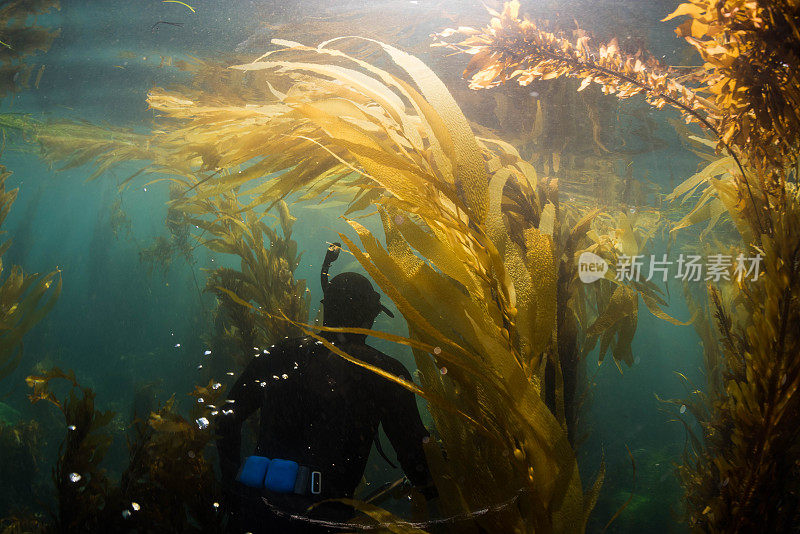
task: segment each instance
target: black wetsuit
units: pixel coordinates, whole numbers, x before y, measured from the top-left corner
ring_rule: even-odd
[[[242,496],[237,528],[253,532],[327,532],[324,522],[344,522],[352,515],[352,509],[339,505],[323,504],[308,516],[315,522],[286,519],[291,515],[304,516],[309,505],[320,500],[351,497],[363,476],[370,451],[380,423],[391,442],[404,471],[414,486],[430,488],[430,477],[422,446],[423,439],[429,435],[420,419],[414,395],[401,386],[329,352],[321,343],[309,337],[283,341],[252,360],[230,392],[218,426],[219,440],[218,445],[224,482],[234,485]],[[276,493],[266,490],[254,490],[232,481],[241,463],[241,423],[260,408],[260,428],[255,455],[296,461],[322,472],[322,493],[318,496]],[[398,361],[365,344],[363,336],[339,336],[335,344],[353,357],[411,381],[410,373]],[[326,334],[327,339],[336,340],[336,334]]]

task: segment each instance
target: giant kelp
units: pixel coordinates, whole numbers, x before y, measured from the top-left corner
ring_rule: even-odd
[[[110,484],[106,472],[100,465],[113,439],[106,429],[114,416],[113,412],[102,412],[95,409],[95,395],[91,389],[79,386],[74,374],[55,368],[43,374],[29,376],[26,380],[32,391],[29,397],[32,402],[47,401],[53,403],[62,412],[67,432],[59,448],[58,460],[53,470],[52,477],[57,496],[58,508],[54,513],[52,527],[54,532],[81,531],[98,531],[107,520],[106,498],[110,491]],[[58,399],[52,388],[51,381],[64,379],[73,387],[66,398]]]
[[[61,293],[61,278],[58,270],[45,275],[33,274],[25,274],[21,267],[14,265],[0,284],[0,379],[4,378],[18,366],[22,358],[21,342],[25,334],[48,313],[55,303]],[[7,192],[4,181],[12,174],[0,165],[0,226],[4,222],[17,196],[18,188]],[[0,246],[0,257],[7,250],[11,243],[9,239]],[[2,264],[0,260],[0,274],[2,274]]]
[[[236,341],[238,365],[242,366],[254,347],[265,347],[287,337],[296,337],[301,331],[287,321],[272,318],[256,313],[232,300],[227,292],[231,292],[260,309],[282,314],[294,322],[307,322],[309,302],[304,280],[295,279],[294,274],[300,261],[296,242],[291,237],[294,220],[285,202],[278,202],[277,209],[282,235],[262,221],[264,214],[253,210],[244,210],[234,195],[223,195],[218,198],[210,198],[181,203],[181,208],[191,214],[189,221],[202,231],[201,242],[212,251],[235,255],[240,258],[240,269],[222,267],[211,271],[206,283],[207,289],[217,295],[220,313],[225,316],[226,336]],[[201,217],[206,214],[211,215],[214,219]]]
[[[510,3],[486,30],[457,30],[469,36],[455,47],[475,54],[468,71],[477,73],[472,82],[478,86],[491,85],[519,76],[521,83],[537,78],[581,76],[585,85],[594,81],[621,97],[642,93],[653,106],[671,105],[718,136],[714,143],[728,153],[676,188],[673,199],[701,191],[696,207],[676,225],[681,228],[710,218],[713,225],[724,213],[735,225],[749,253],[759,253],[762,270],[751,280],[722,280],[707,289],[718,333],[712,337],[701,320],[700,333],[706,345],[719,343],[719,348],[706,347],[705,358],[710,385],[705,394],[696,391],[688,405],[701,424],[704,443],[698,440],[680,472],[687,494],[688,519],[694,530],[712,532],[782,531],[795,527],[798,520],[797,428],[799,419],[797,390],[798,314],[798,205],[796,181],[798,64],[797,2],[694,2],[681,4],[671,17],[686,15],[692,17],[677,30],[700,52],[705,62],[703,70],[685,77],[645,56],[623,56],[614,42],[594,53],[585,34],[575,40],[543,30],[540,23],[518,18],[518,3]],[[732,308],[726,295],[734,294],[738,305]]]
[[[18,515],[3,520],[4,533],[25,532],[222,532],[219,490],[216,485],[212,465],[205,452],[213,436],[208,419],[215,412],[214,405],[224,392],[220,384],[211,382],[206,386],[196,386],[191,395],[194,403],[188,420],[177,411],[174,397],[144,419],[133,421],[133,439],[129,440],[129,460],[119,479],[112,478],[103,466],[103,461],[113,442],[111,427],[114,412],[97,410],[94,391],[79,384],[73,372],[54,368],[41,374],[29,376],[26,380],[32,391],[29,397],[32,402],[46,401],[55,405],[63,414],[66,431],[52,475],[58,508],[47,518],[30,515]],[[53,382],[65,380],[70,389],[65,397],[59,398]]]
[[[574,401],[582,350],[580,334],[612,344],[614,357],[632,364],[630,341],[636,323],[635,292],[650,294],[651,288],[622,286],[615,292],[612,280],[599,282],[589,300],[576,289],[575,255],[586,248],[617,255],[616,240],[632,251],[643,244],[627,221],[604,238],[609,226],[589,232],[595,213],[561,207],[556,180],[541,178],[511,145],[490,136],[477,137],[443,83],[418,59],[387,45],[370,42],[385,58],[383,68],[344,53],[334,41],[313,48],[286,42],[253,62],[229,69],[198,62],[195,86],[150,92],[149,103],[161,116],[159,128],[146,147],[156,171],[192,177],[184,197],[170,207],[188,214],[199,206],[204,213],[217,213],[202,203],[234,194],[248,204],[227,207],[228,216],[195,222],[220,238],[209,242],[245,258],[264,229],[249,230],[248,210],[261,205],[272,205],[296,192],[307,200],[350,189],[354,194],[349,213],[378,204],[386,236],[386,248],[356,220],[351,221],[362,245],[342,236],[358,259],[402,311],[410,327],[412,339],[377,334],[414,347],[423,388],[387,375],[429,400],[445,456],[431,443],[430,453],[446,512],[463,516],[485,528],[564,530],[583,527],[600,485],[583,494],[571,442],[575,418]],[[63,157],[78,153],[100,166],[140,157],[137,151],[84,150],[80,138]],[[224,292],[236,302],[257,310],[238,285]],[[508,504],[471,520],[472,511],[488,502]],[[281,309],[260,312],[286,320]],[[658,311],[658,300],[644,300]]]
[[[351,219],[362,245],[341,236],[365,268],[404,314],[414,339],[387,338],[414,346],[423,388],[400,382],[429,400],[447,461],[432,446],[431,461],[442,488],[444,511],[461,516],[488,502],[505,502],[509,505],[476,520],[486,528],[499,522],[506,530],[528,524],[555,531],[583,524],[598,488],[583,496],[567,432],[576,378],[580,351],[575,340],[579,327],[575,320],[574,254],[593,244],[587,235],[594,213],[569,215],[559,207],[556,183],[544,179],[508,144],[493,138],[476,136],[444,86],[420,61],[390,46],[378,44],[391,60],[386,70],[348,55],[328,43],[314,49],[294,43],[280,43],[287,47],[235,68],[252,74],[247,83],[261,83],[260,94],[242,90],[231,103],[220,104],[214,92],[152,90],[149,103],[165,117],[158,142],[183,160],[230,169],[248,161],[247,171],[199,184],[195,193],[200,199],[237,188],[254,203],[274,203],[295,190],[319,196],[334,185],[360,190],[353,207],[366,207],[365,198],[378,205],[386,235],[386,248],[359,223]],[[618,310],[606,310],[607,319],[591,331],[600,336],[605,327],[618,328]],[[604,311],[613,291],[598,292],[593,303]],[[625,243],[639,243],[628,223]],[[260,183],[257,179],[278,171],[283,172]]]

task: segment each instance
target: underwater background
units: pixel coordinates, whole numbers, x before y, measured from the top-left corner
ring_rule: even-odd
[[[3,437],[2,446],[26,459],[0,451],[0,479],[15,482],[0,484],[0,518],[46,517],[58,502],[51,478],[68,425],[52,403],[30,403],[27,378],[55,367],[72,370],[81,386],[93,390],[96,409],[115,412],[106,429],[113,439],[101,464],[112,480],[126,469],[134,419],[156,411],[174,396],[177,410],[191,423],[196,402],[188,393],[212,379],[229,388],[242,368],[219,355],[214,337],[219,296],[205,286],[212,269],[240,266],[239,258],[204,247],[202,234],[191,227],[182,244],[158,256],[158,244],[176,243],[169,226],[170,184],[145,171],[128,181],[143,165],[124,160],[93,178],[93,156],[68,164],[43,157],[32,129],[14,122],[74,121],[148,135],[157,130],[158,111],[147,103],[150,90],[190,83],[192,74],[178,64],[199,59],[243,64],[274,48],[269,39],[280,37],[311,46],[372,20],[365,34],[419,57],[444,83],[471,123],[518,147],[524,159],[536,151],[519,101],[554,110],[545,135],[549,145],[582,153],[591,152],[591,111],[595,109],[607,150],[608,167],[620,180],[612,188],[568,181],[561,171],[561,202],[577,199],[601,209],[618,209],[633,219],[643,212],[667,211],[662,197],[697,171],[703,160],[674,125],[678,111],[651,108],[642,99],[619,100],[587,89],[593,100],[585,109],[558,95],[575,89],[548,91],[509,84],[473,91],[461,74],[469,59],[430,46],[432,34],[457,26],[484,26],[490,17],[483,2],[396,0],[381,2],[284,1],[162,2],[156,0],[85,2],[63,0],[26,19],[26,25],[52,32],[52,42],[23,59],[30,72],[13,77],[0,103],[3,143],[0,163],[11,173],[4,187],[20,191],[3,225],[4,237],[13,241],[2,257],[5,269],[18,264],[27,274],[57,271],[63,287],[55,305],[24,337],[21,361],[0,383],[0,424],[9,427],[35,422],[35,431]],[[688,396],[687,383],[704,385],[703,350],[696,329],[657,318],[641,305],[631,347],[632,365],[599,355],[599,346],[583,353],[575,449],[584,489],[590,487],[602,465],[606,466],[602,488],[584,530],[591,532],[688,532],[684,495],[676,470],[686,452],[694,422],[680,422],[687,406],[663,401]],[[635,49],[645,48],[667,65],[699,65],[688,44],[674,33],[674,24],[659,21],[675,10],[679,1],[598,0],[522,2],[522,9],[532,17],[581,27],[603,43],[613,37]],[[294,221],[290,231],[300,256],[292,278],[305,281],[310,321],[313,325],[322,295],[318,275],[327,245],[343,233],[355,241],[358,233],[341,217],[348,204],[341,199],[322,202],[303,200],[294,192],[285,198]],[[666,314],[687,322],[695,312],[686,304],[680,279],[659,285]],[[648,257],[688,250],[693,240],[654,230],[645,249]],[[399,478],[403,472],[390,468],[373,450],[365,480],[372,488]],[[409,327],[389,295],[381,295],[396,318],[378,318],[374,330],[408,336]],[[369,342],[414,370],[418,368],[410,348],[372,337]],[[353,270],[369,275],[352,254],[344,253],[331,274]],[[358,221],[383,241],[381,218],[374,213]],[[409,513],[408,504],[391,498],[381,505],[402,517]],[[426,400],[418,401],[426,426],[434,425]],[[274,228],[281,218],[272,211],[264,221]],[[213,465],[213,444],[205,453]],[[550,164],[551,175],[559,175],[558,165]],[[54,386],[58,399],[68,390]],[[0,10],[15,3],[3,0]]]

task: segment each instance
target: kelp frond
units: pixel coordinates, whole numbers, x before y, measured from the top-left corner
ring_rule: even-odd
[[[790,194],[784,211],[774,213],[774,236],[762,236],[763,271],[757,281],[749,281],[740,289],[745,293],[737,307],[732,308],[723,301],[718,290],[711,289],[711,306],[716,319],[723,359],[722,385],[710,390],[706,407],[711,415],[697,418],[702,422],[706,446],[679,470],[687,492],[689,521],[697,529],[706,532],[749,532],[755,530],[780,531],[790,529],[800,521],[798,495],[800,475],[797,470],[800,411],[800,397],[797,392],[800,381],[800,363],[797,357],[800,345],[797,326],[800,322],[800,309],[797,296],[800,292],[800,243],[796,229],[800,223],[800,207],[796,194]]]
[[[54,368],[39,375],[31,375],[25,380],[33,390],[29,396],[32,402],[47,401],[58,407],[64,416],[66,432],[53,473],[58,509],[49,522],[22,518],[10,522],[8,532],[17,532],[28,524],[34,525],[36,532],[126,532],[143,531],[166,532],[222,532],[219,490],[215,481],[212,464],[206,457],[206,447],[213,441],[213,431],[208,419],[215,412],[212,408],[222,397],[225,389],[218,383],[210,382],[205,386],[196,386],[191,395],[193,399],[189,419],[178,414],[173,397],[145,420],[134,420],[134,439],[129,442],[129,462],[119,481],[110,479],[101,465],[113,439],[109,427],[115,413],[96,410],[94,391],[80,385],[73,372]],[[60,399],[54,391],[52,381],[66,380],[71,388],[67,396]]]
[[[0,380],[9,375],[19,364],[22,358],[21,342],[25,334],[52,309],[61,292],[61,279],[59,270],[45,275],[33,274],[25,274],[19,266],[12,266],[11,270],[0,282]],[[7,191],[5,187],[5,181],[11,174],[0,164],[0,225],[1,227],[16,198],[18,189]],[[0,275],[3,271],[2,254],[6,252],[11,244],[10,239],[0,245]]]
[[[473,56],[463,74],[471,77],[470,86],[477,89],[496,86],[514,79],[521,85],[527,85],[535,80],[546,80],[564,76],[582,79],[579,91],[593,82],[599,84],[605,93],[615,94],[621,99],[641,94],[655,107],[660,108],[668,104],[678,107],[686,114],[687,120],[695,121],[716,132],[717,128],[714,122],[713,105],[690,88],[677,81],[675,73],[644,52],[631,56],[625,55],[615,40],[597,48],[593,48],[590,37],[584,32],[576,30],[574,39],[563,33],[548,31],[543,24],[519,17],[519,1],[505,3],[502,13],[492,12],[494,16],[488,27],[482,30],[468,28],[448,29],[438,34],[440,46],[445,46]],[[466,39],[457,43],[442,41],[456,34],[466,35]]]
[[[92,532],[101,530],[101,525],[105,526],[104,505],[110,490],[110,483],[104,470],[100,465],[112,441],[112,437],[106,428],[114,416],[114,412],[102,412],[95,409],[95,393],[90,389],[79,385],[73,373],[54,368],[40,375],[29,376],[26,381],[33,390],[29,397],[33,403],[45,400],[57,405],[64,417],[66,435],[59,448],[58,460],[53,471],[53,478],[58,500],[58,510],[53,520],[57,531],[77,531]],[[67,398],[58,399],[51,386],[52,380],[67,380],[72,386]]]
[[[692,0],[681,4],[665,21],[681,16],[689,16],[675,31],[698,51],[704,61],[700,82],[711,96],[718,111],[716,121],[722,142],[737,146],[746,157],[748,163],[776,182],[766,184],[768,190],[781,196],[778,189],[787,176],[785,170],[797,164],[797,148],[800,142],[800,54],[797,47],[800,37],[797,24],[800,13],[800,5],[795,1],[768,2]]]
[[[294,274],[300,261],[297,244],[292,238],[292,226],[295,220],[284,201],[279,201],[276,207],[282,235],[262,221],[264,213],[244,208],[233,195],[228,194],[200,200],[178,201],[180,207],[192,215],[188,221],[202,231],[201,242],[212,251],[239,256],[240,269],[220,268],[211,271],[205,287],[217,295],[221,312],[225,315],[230,328],[227,335],[236,340],[242,357],[251,353],[254,347],[265,347],[287,337],[297,337],[301,332],[289,323],[252,312],[231,300],[226,291],[231,291],[243,300],[261,309],[275,313],[279,312],[294,321],[307,322],[309,302],[305,281],[295,279]]]

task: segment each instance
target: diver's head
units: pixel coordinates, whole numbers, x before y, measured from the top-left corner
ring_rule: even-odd
[[[380,296],[373,288],[369,280],[361,274],[353,272],[344,272],[331,279],[325,290],[323,302],[324,308],[324,326],[333,327],[371,328],[376,317],[382,310],[391,316],[391,312],[380,303]]]
[[[330,266],[338,257],[341,247],[340,243],[330,243],[321,271],[321,285],[324,295],[322,302],[324,306],[324,326],[330,327],[357,328],[371,328],[376,317],[382,311],[393,317],[392,313],[381,304],[379,295],[373,288],[369,280],[361,274],[350,272],[341,273],[328,281],[328,271]]]

